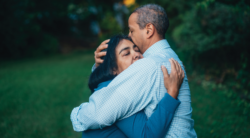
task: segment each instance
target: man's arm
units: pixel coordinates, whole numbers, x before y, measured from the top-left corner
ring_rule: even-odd
[[[73,126],[74,126],[74,122],[79,122],[79,124],[83,126],[84,129],[78,130],[74,127],[75,131],[84,131],[88,129],[96,129],[101,128],[112,125],[116,120],[125,118],[134,114],[139,111],[143,109],[153,100],[152,97],[157,92],[150,90],[157,90],[153,87],[158,87],[157,83],[156,78],[157,71],[155,62],[151,59],[144,58],[138,61],[133,64],[127,69],[120,74],[106,87],[96,92],[90,96],[89,102],[81,105],[81,110],[77,113],[73,113],[73,109],[71,116],[76,116],[77,120],[72,120]],[[145,87],[146,84],[149,87]]]

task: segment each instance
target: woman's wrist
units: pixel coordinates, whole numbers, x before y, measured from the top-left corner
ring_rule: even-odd
[[[175,99],[177,99],[178,93],[179,90],[177,89],[170,89],[168,92],[169,95]]]

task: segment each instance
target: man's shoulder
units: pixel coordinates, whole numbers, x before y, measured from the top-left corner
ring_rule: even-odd
[[[141,59],[137,61],[131,65],[129,66],[130,67],[123,72],[137,72],[139,73],[148,72],[148,73],[156,71],[157,67],[157,62],[154,60],[150,58],[145,58]]]
[[[152,55],[149,57],[148,58],[152,61],[153,61],[156,66],[159,66],[157,65],[161,64],[165,62],[168,62],[168,58],[169,59],[172,57],[168,54],[164,53],[158,53],[153,55]]]
[[[171,48],[166,48],[168,49],[163,49],[163,50],[154,54],[150,55],[150,57],[147,57],[155,61],[155,64],[160,64],[164,63],[167,64],[169,63],[170,65],[169,59],[172,58],[173,58],[178,61],[180,60],[178,56]]]
[[[131,66],[146,67],[153,67],[157,65],[157,63],[154,59],[150,58],[143,58],[137,61],[133,64]]]
[[[155,54],[157,55],[152,55],[152,56],[141,59],[137,61],[133,64],[131,66],[132,69],[134,67],[142,69],[145,68],[150,68],[155,69],[164,62],[168,62],[168,59],[172,57],[165,54]]]

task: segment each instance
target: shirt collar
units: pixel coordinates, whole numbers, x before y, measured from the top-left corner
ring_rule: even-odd
[[[109,84],[112,80],[110,80],[103,82],[99,83],[97,88],[94,89],[94,91],[96,91],[102,89],[104,87],[108,86]]]
[[[146,50],[143,55],[144,57],[148,57],[149,56],[160,52],[164,49],[170,48],[170,46],[166,39],[162,39],[164,40],[161,40],[155,43]]]

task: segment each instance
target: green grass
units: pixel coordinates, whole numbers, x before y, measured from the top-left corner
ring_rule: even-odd
[[[51,57],[36,59],[13,61],[4,62],[0,64],[0,137],[3,138],[17,137],[44,138],[53,138],[80,137],[81,134],[73,131],[70,119],[71,110],[76,106],[85,101],[87,101],[90,94],[87,84],[91,68],[94,62],[92,51],[68,55],[60,55]],[[196,83],[191,81],[190,84],[192,96],[193,116],[195,120],[195,128],[199,137],[228,137],[233,136],[242,137],[246,137],[250,135],[250,127],[248,115],[246,115],[245,108],[234,103],[232,99],[218,90],[213,91],[213,90],[202,87]]]
[[[211,85],[205,86],[191,81],[190,86],[192,97],[193,118],[195,121],[195,129],[199,137],[204,137],[211,138],[209,137],[224,138],[234,137],[239,138],[245,138],[250,136],[250,120],[249,116],[250,106],[247,102],[240,99],[236,93],[230,90],[226,89],[222,89],[217,87],[214,89]]]

